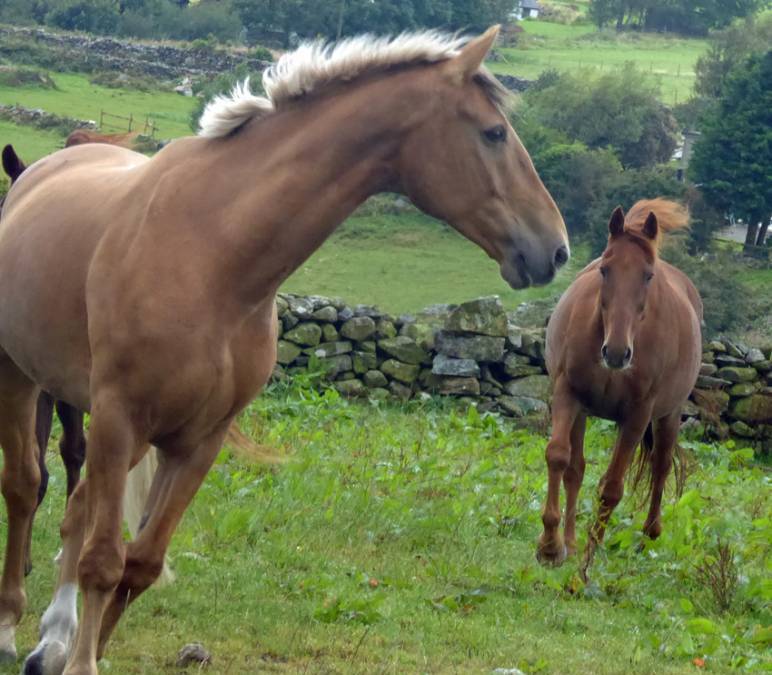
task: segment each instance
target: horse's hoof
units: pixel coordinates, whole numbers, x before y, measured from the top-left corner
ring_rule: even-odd
[[[562,565],[568,554],[567,546],[563,545],[556,552],[546,551],[540,547],[537,547],[536,558],[539,563],[544,566],[556,567]]]
[[[17,659],[17,653],[15,648],[9,648],[5,647],[5,648],[0,649],[0,664],[6,664],[15,662]]]
[[[61,675],[65,668],[67,656],[67,652],[64,644],[58,641],[52,641],[39,646],[36,650],[29,655],[25,661],[22,675]]]

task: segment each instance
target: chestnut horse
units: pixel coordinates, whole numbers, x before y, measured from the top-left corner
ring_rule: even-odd
[[[621,208],[615,210],[610,218],[608,244],[602,256],[587,266],[560,299],[547,327],[546,364],[553,384],[552,435],[546,450],[548,489],[543,515],[544,530],[539,542],[537,556],[544,563],[559,564],[576,549],[575,523],[577,499],[584,472],[583,440],[587,414],[618,422],[619,429],[611,461],[599,487],[600,503],[596,521],[590,531],[582,572],[585,576],[596,546],[603,538],[608,519],[623,495],[623,481],[636,447],[641,443],[642,460],[650,465],[650,507],[643,531],[653,539],[661,533],[660,508],[663,490],[671,466],[683,406],[696,381],[700,366],[702,305],[699,294],[685,274],[657,257],[663,233],[687,226],[687,211],[675,202],[659,199],[637,202],[625,217]],[[560,536],[559,490],[562,479],[566,493],[564,537]]]
[[[91,415],[85,475],[70,497],[62,527],[63,549],[58,588],[41,624],[41,642],[25,663],[26,673],[94,675],[108,638],[126,607],[150,586],[159,573],[173,531],[214,460],[233,419],[265,384],[275,364],[277,331],[275,295],[280,284],[369,196],[384,191],[402,192],[424,211],[446,221],[497,260],[503,277],[514,289],[550,281],[569,255],[565,223],[501,108],[505,91],[481,65],[499,31],[497,27],[470,41],[430,32],[403,35],[395,39],[355,38],[332,47],[316,42],[286,54],[262,75],[267,98],[253,96],[245,85],[211,103],[202,115],[200,136],[173,141],[152,158],[115,146],[91,144],[64,149],[32,165],[10,190],[0,222],[0,441],[6,458],[1,483],[8,513],[8,537],[0,596],[0,649],[13,657],[15,627],[26,603],[23,588],[24,541],[35,505],[39,479],[34,424],[36,400],[41,389]],[[125,545],[121,531],[122,503],[128,470],[142,458],[151,443],[158,448],[159,464],[146,506],[144,525],[135,540]],[[83,595],[80,622],[76,620],[77,587]]]
[[[77,129],[70,133],[65,142],[65,147],[71,147],[77,145],[93,143],[102,143],[131,148],[139,135],[138,131],[118,134],[101,134],[88,129]]]

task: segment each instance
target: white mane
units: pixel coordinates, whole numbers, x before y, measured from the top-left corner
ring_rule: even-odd
[[[251,93],[248,78],[242,83],[237,84],[229,96],[216,96],[206,107],[201,117],[199,135],[210,138],[226,136],[253,118],[268,115],[286,102],[313,92],[330,83],[351,80],[367,73],[381,71],[395,66],[442,61],[456,55],[468,38],[430,30],[403,34],[393,38],[364,35],[346,39],[333,44],[317,41],[303,43],[296,50],[282,55],[279,60],[264,71],[262,81],[267,97],[256,96]]]

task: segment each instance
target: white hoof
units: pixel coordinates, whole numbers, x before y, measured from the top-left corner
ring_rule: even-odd
[[[17,653],[15,645],[15,627],[11,626],[3,626],[0,630],[0,663],[7,663],[16,661],[17,657]]]
[[[53,642],[42,643],[29,655],[25,661],[22,675],[61,675],[65,668],[67,657],[67,650],[64,644],[59,641],[51,641]]]

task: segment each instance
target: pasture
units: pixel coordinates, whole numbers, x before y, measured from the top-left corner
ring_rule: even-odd
[[[664,35],[629,32],[618,34],[612,29],[599,31],[589,23],[566,25],[528,19],[522,23],[525,32],[516,46],[498,48],[502,60],[489,64],[493,72],[535,79],[545,69],[553,68],[559,71],[585,69],[604,71],[621,67],[628,62],[634,63],[643,76],[660,81],[663,102],[667,104],[681,103],[691,97],[695,78],[694,68],[697,58],[708,48],[705,40]]]
[[[214,655],[210,673],[300,672],[309,673],[488,673],[497,668],[518,668],[525,673],[682,673],[762,670],[770,665],[770,556],[772,499],[768,471],[740,446],[717,446],[685,441],[690,470],[686,491],[679,499],[668,489],[661,540],[646,542],[639,533],[644,514],[628,494],[615,513],[605,547],[598,555],[587,587],[579,581],[575,559],[558,569],[542,569],[533,558],[546,480],[543,434],[516,428],[516,423],[428,400],[399,405],[349,403],[334,392],[314,393],[303,380],[291,385],[275,384],[242,415],[241,426],[258,442],[287,457],[283,465],[265,468],[223,453],[182,522],[170,548],[177,579],[173,585],[149,591],[129,611],[113,639],[103,673],[180,673],[173,661],[182,644],[200,640]],[[30,607],[19,629],[20,653],[34,646],[38,620],[52,589],[65,480],[51,444],[52,489],[37,519],[33,548],[35,567],[28,581]],[[587,438],[588,472],[579,502],[580,546],[593,513],[595,485],[608,460],[610,425],[595,422]],[[718,541],[731,547],[736,588],[727,610],[721,610],[700,569],[712,570]],[[18,666],[5,665],[0,673],[16,673]]]

